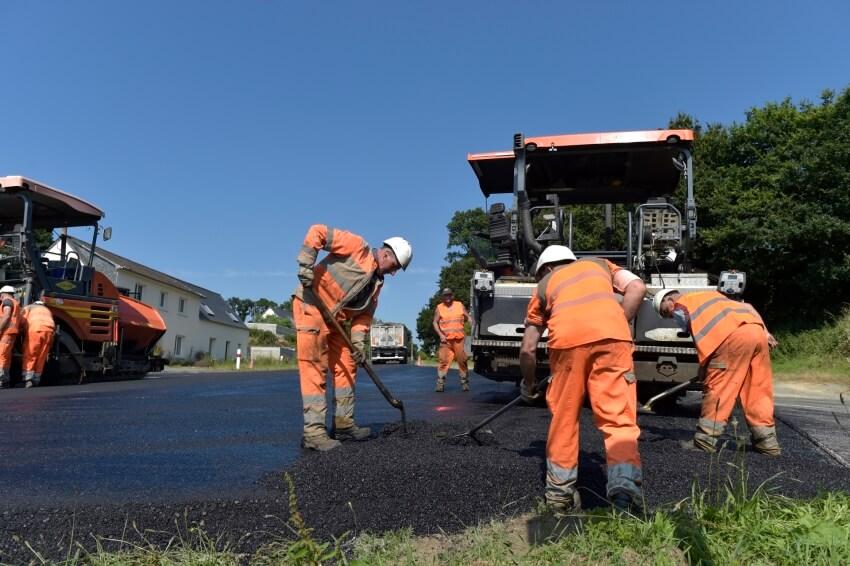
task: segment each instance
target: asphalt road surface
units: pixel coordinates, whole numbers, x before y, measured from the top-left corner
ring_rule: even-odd
[[[282,472],[290,473],[303,516],[320,537],[367,530],[378,532],[408,526],[420,533],[457,530],[481,520],[530,510],[543,492],[547,409],[519,405],[478,435],[483,444],[449,440],[517,395],[514,387],[473,377],[471,393],[460,393],[456,372],[451,373],[446,394],[433,393],[435,369],[410,366],[377,366],[386,386],[405,403],[410,431],[405,437],[398,428],[400,412],[389,406],[365,374],[359,377],[357,419],[375,431],[372,441],[348,444],[325,455],[300,450],[301,406],[296,372],[253,373],[163,374],[139,381],[0,391],[0,562],[17,562],[34,558],[24,542],[49,556],[64,556],[73,538],[92,547],[92,535],[128,539],[137,528],[151,542],[166,542],[175,531],[194,523],[247,552],[270,540],[263,533],[281,533],[288,514],[288,492]],[[649,508],[687,498],[695,481],[706,491],[721,487],[730,470],[734,473],[743,467],[752,486],[767,480],[772,490],[791,496],[814,496],[820,489],[850,489],[850,471],[840,463],[840,449],[805,420],[814,413],[802,406],[778,408],[778,431],[784,454],[775,459],[750,452],[745,439],[728,438],[727,447],[719,458],[682,450],[679,443],[691,436],[699,408],[692,398],[671,414],[639,417],[646,503]],[[605,505],[603,443],[587,411],[582,415],[580,483],[585,508]],[[739,415],[738,433],[744,437],[746,428]],[[817,426],[829,429],[823,412]]]

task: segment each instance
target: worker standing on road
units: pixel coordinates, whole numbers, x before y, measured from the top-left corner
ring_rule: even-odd
[[[13,347],[20,331],[21,321],[20,305],[15,296],[15,288],[9,285],[0,288],[0,387],[9,387],[11,376],[10,371],[11,367]]]
[[[42,373],[53,341],[55,330],[55,324],[51,312],[42,301],[37,301],[23,309],[22,317],[25,329],[23,347],[23,366],[25,387],[29,388],[40,385]]]
[[[304,429],[302,446],[325,452],[339,446],[341,440],[366,440],[370,435],[370,429],[356,426],[354,418],[355,384],[357,365],[365,360],[365,344],[385,275],[393,275],[399,269],[406,269],[412,259],[412,247],[401,237],[387,238],[381,248],[371,249],[364,239],[352,233],[322,225],[312,225],[308,231],[297,259],[299,284],[293,298],[293,311],[297,335],[297,355],[303,404]],[[340,322],[350,322],[351,341],[356,349],[351,351],[341,336],[325,321],[314,301],[322,301],[332,315]],[[326,382],[329,368],[333,374],[335,392],[334,439],[326,431]],[[327,251],[327,256],[316,265],[319,250]]]
[[[762,318],[751,305],[732,300],[716,291],[695,292],[682,295],[678,290],[668,289],[656,293],[653,300],[654,307],[662,317],[675,319],[682,330],[690,333],[694,340],[700,364],[705,368],[704,391],[701,414],[693,440],[694,447],[712,453],[716,451],[718,439],[721,435],[739,397],[752,436],[754,450],[769,455],[780,455],[781,451],[776,437],[772,372],[769,350],[778,344],[767,330]]]
[[[615,507],[625,509],[640,506],[642,474],[638,445],[636,382],[632,361],[633,343],[629,322],[634,318],[646,291],[644,283],[634,274],[601,258],[584,258],[577,261],[570,248],[554,244],[543,251],[535,267],[538,286],[527,307],[526,326],[520,353],[520,364],[523,378],[521,393],[530,401],[536,398],[537,347],[544,331],[548,328],[548,350],[552,378],[546,393],[546,400],[552,415],[547,444],[546,503],[558,514],[580,511],[580,498],[576,487],[579,452],[579,417],[585,395],[589,395],[595,423],[604,436],[608,478],[607,496]],[[622,304],[618,304],[615,292],[623,295]]]
[[[464,323],[471,320],[465,306],[459,301],[455,301],[452,290],[445,287],[442,292],[442,302],[437,305],[433,321],[433,327],[441,341],[438,352],[439,361],[437,376],[436,392],[444,392],[446,376],[454,358],[457,362],[463,392],[470,391],[468,374],[467,357],[464,346],[465,336]]]

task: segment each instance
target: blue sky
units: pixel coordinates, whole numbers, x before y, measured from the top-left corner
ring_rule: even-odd
[[[447,240],[445,226],[454,211],[484,204],[465,158],[468,152],[509,148],[513,133],[540,134],[660,128],[680,110],[707,122],[741,121],[747,108],[787,97],[816,100],[823,89],[850,86],[850,3],[748,2],[740,3],[632,2],[343,2],[203,1],[87,2],[3,0],[0,13],[6,31],[0,57],[3,85],[0,89],[0,175],[22,174],[78,195],[105,209],[114,233],[107,249],[229,296],[286,300],[295,284],[295,258],[308,225],[322,223],[355,231],[377,246],[386,236],[401,235],[411,240],[415,251],[412,268],[387,281],[377,316],[415,326],[415,315],[434,291]]]

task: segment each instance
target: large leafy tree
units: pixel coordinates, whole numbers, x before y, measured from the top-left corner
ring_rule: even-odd
[[[850,88],[838,96],[828,91],[823,93],[819,104],[804,102],[797,104],[788,99],[749,110],[745,122],[725,126],[714,124],[700,129],[695,145],[695,190],[699,215],[699,230],[694,259],[711,272],[734,268],[748,272],[747,298],[763,311],[768,320],[786,326],[804,327],[818,324],[829,314],[840,310],[850,272]],[[693,118],[681,114],[674,121],[677,125],[700,126]]]

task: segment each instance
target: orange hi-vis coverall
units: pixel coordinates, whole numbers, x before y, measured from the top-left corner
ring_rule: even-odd
[[[683,329],[690,332],[696,346],[700,363],[705,368],[704,391],[701,415],[694,441],[713,449],[724,430],[738,396],[757,450],[760,444],[777,446],[776,441],[772,372],[766,331],[763,320],[753,307],[745,303],[733,301],[715,290],[683,294],[673,306],[673,317]]]
[[[40,383],[42,373],[53,341],[55,330],[55,323],[49,308],[40,303],[35,303],[23,308],[23,319],[25,323],[26,331],[24,335],[23,350],[23,360],[24,380],[29,381],[36,385]]]
[[[10,372],[13,348],[18,335],[21,329],[21,311],[20,304],[15,298],[4,298],[0,304],[0,313],[5,314],[9,314],[9,320],[5,328],[0,331],[0,382],[4,385],[8,383],[11,377]]]
[[[439,361],[438,370],[438,383],[444,383],[453,359],[457,361],[461,384],[467,384],[469,380],[468,375],[467,357],[464,347],[464,324],[465,320],[463,304],[459,301],[453,300],[451,305],[447,307],[444,303],[438,304],[436,309],[439,317],[438,326],[446,337],[446,342],[440,344],[438,352]]]
[[[623,310],[614,295],[615,289],[621,293],[637,276],[603,259],[583,258],[556,268],[540,281],[527,309],[526,324],[548,327],[548,348],[552,378],[546,393],[546,400],[552,415],[546,450],[547,462],[546,498],[549,503],[572,505],[575,500],[579,453],[579,417],[585,395],[589,394],[595,424],[603,434],[606,454],[609,497],[623,491],[636,500],[641,496],[642,473],[638,445],[636,384],[632,357],[633,345],[631,332]]]
[[[328,369],[333,373],[335,394],[334,428],[345,429],[354,426],[354,401],[356,373],[356,363],[343,337],[327,324],[318,308],[312,304],[317,296],[339,322],[350,321],[352,343],[364,342],[373,318],[383,280],[377,270],[378,264],[368,243],[358,235],[323,225],[312,225],[308,231],[297,261],[301,266],[313,266],[320,249],[329,254],[315,266],[312,293],[306,293],[301,284],[296,289],[293,301],[293,314],[296,326],[297,352],[303,407],[305,437],[326,435],[326,385]]]

